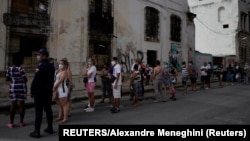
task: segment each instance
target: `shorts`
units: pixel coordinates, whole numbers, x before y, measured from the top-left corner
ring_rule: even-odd
[[[121,98],[121,85],[117,85],[117,88],[115,89],[113,88],[113,97],[116,98]],[[113,86],[114,88],[114,85],[112,85]]]
[[[135,93],[139,94],[142,90],[141,83],[134,83],[132,87],[132,89],[133,87],[132,92]]]
[[[162,78],[162,81],[165,86],[168,85],[170,85],[170,78]]]
[[[234,77],[234,74],[228,73],[227,76],[227,80],[229,81],[233,81]]]
[[[182,78],[182,83],[183,85],[187,85],[188,78]]]
[[[87,92],[89,93],[93,93],[94,91],[95,86],[95,82],[88,82],[87,85]]]
[[[191,83],[192,84],[196,84],[197,78],[192,78],[190,79]]]

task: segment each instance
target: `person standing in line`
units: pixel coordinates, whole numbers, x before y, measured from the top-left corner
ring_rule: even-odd
[[[139,65],[140,59],[138,58],[134,60],[136,61],[132,64],[131,69],[131,75],[133,73],[134,69],[134,65],[138,64],[139,66],[138,65],[139,69],[140,70],[141,70],[141,66]],[[130,100],[131,102],[134,98],[134,93],[131,89],[130,91]],[[138,95],[140,99],[141,94],[142,96],[142,91],[140,91]]]
[[[208,78],[207,74],[208,76],[207,71],[207,62],[204,62],[203,67],[202,65],[200,69],[201,71],[201,82],[203,83],[203,87],[206,89],[209,89],[208,84]]]
[[[163,69],[160,65],[160,61],[158,60],[156,60],[156,66],[154,67],[152,76],[151,81],[153,81],[153,85],[155,96],[155,100],[152,101],[153,103],[157,103],[161,101],[166,101],[165,97],[162,92],[162,81],[163,73]]]
[[[139,97],[138,95],[141,90],[141,77],[139,69],[138,64],[135,64],[134,66],[134,70],[131,75],[129,87],[131,90],[132,92],[133,90],[134,95],[135,99],[134,97],[134,102],[131,104],[134,106],[138,106],[139,104]]]
[[[223,75],[223,66],[221,63],[218,68],[216,69],[218,70],[215,70],[217,77],[219,81],[219,86],[222,87]]]
[[[10,128],[13,128],[14,126],[14,119],[16,112],[16,111],[19,106],[20,119],[19,126],[21,127],[25,126],[24,122],[25,110],[25,101],[27,98],[27,85],[26,85],[28,80],[27,79],[25,69],[22,67],[21,66],[23,62],[23,56],[19,53],[17,53],[13,55],[12,60],[13,65],[9,67],[8,68],[6,72],[6,81],[9,82],[10,82],[9,89],[9,97],[11,101],[10,114],[10,122],[6,125]]]
[[[94,112],[95,102],[95,98],[94,91],[96,83],[95,79],[97,71],[96,68],[94,59],[90,58],[88,60],[88,66],[86,72],[84,76],[88,78],[88,80],[86,84],[87,92],[88,92],[89,102],[89,106],[84,110],[87,112]]]
[[[151,66],[150,67],[148,63],[146,66],[146,80],[145,85],[149,85],[150,79],[152,74],[153,68]]]
[[[189,73],[191,84],[192,89],[190,90],[195,91],[196,91],[196,83],[198,75],[198,71],[195,66],[194,66],[192,61],[189,61],[188,71]]]
[[[63,58],[61,59],[69,64],[67,66],[66,64],[67,76],[68,76],[66,80],[66,84],[68,88],[68,94],[67,101],[68,99],[67,105],[68,109],[67,107],[68,111],[68,116],[72,115],[71,114],[72,104],[71,97],[73,96],[71,96],[73,89],[74,85],[72,81],[73,81],[72,78],[72,74],[69,62],[67,58]]]
[[[213,73],[212,67],[212,63],[210,62],[209,61],[206,67],[207,76],[206,81],[207,79],[207,88],[210,89],[211,87],[211,77]]]
[[[230,63],[227,68],[227,82],[230,83],[231,81],[231,85],[234,85],[233,80],[234,82],[234,69]]]
[[[249,83],[250,71],[250,67],[248,62],[246,62],[244,66],[244,70],[243,79],[243,84],[248,85]]]
[[[113,83],[111,79],[113,77],[111,77],[113,74],[113,68],[112,63],[108,69],[108,75],[109,83],[108,81],[109,86],[108,87],[110,92],[109,99],[110,108],[113,108],[114,107],[114,103],[113,88],[112,83]]]
[[[175,88],[175,84],[177,81],[178,72],[177,69],[176,64],[172,62],[171,64],[170,79],[170,89],[172,96],[169,98],[172,99],[174,101],[176,101],[176,96],[175,95],[176,93]]]
[[[187,90],[188,92],[187,88],[188,90],[187,86],[187,82],[189,78],[189,75],[188,70],[186,64],[186,63],[184,60],[182,63],[182,83],[184,87],[184,93],[182,94],[187,95]]]
[[[68,110],[69,112],[68,105],[68,96],[69,90],[66,83],[68,77],[68,73],[67,71],[68,67],[68,63],[67,60],[63,59],[61,59],[59,63],[59,69],[56,71],[55,76],[55,81],[53,89],[53,99],[56,100],[57,104],[58,104],[59,110],[58,118],[55,120],[60,121],[61,121],[61,125],[62,124],[68,121]]]
[[[163,73],[162,82],[164,86],[164,90],[166,95],[167,95],[167,90],[168,88],[171,93],[170,89],[171,85],[170,87],[170,74],[169,70],[168,63],[164,63]]]
[[[113,74],[112,74],[115,78],[114,82],[112,84],[113,90],[114,102],[114,106],[111,110],[112,113],[116,113],[120,112],[120,106],[121,90],[122,82],[121,69],[121,65],[116,61],[118,61],[117,57],[113,57],[111,60],[111,63],[113,67]]]
[[[30,133],[30,137],[37,138],[41,138],[40,131],[43,115],[43,111],[44,109],[46,113],[47,123],[47,127],[44,131],[47,133],[52,134],[54,133],[53,126],[53,114],[51,106],[52,102],[52,96],[53,90],[55,67],[49,62],[48,58],[49,54],[46,49],[40,49],[38,52],[37,59],[39,63],[36,69],[36,72],[34,76],[33,80],[31,84],[31,96],[34,97],[35,111],[35,127],[34,131]]]
[[[108,97],[110,97],[112,95],[111,90],[111,84],[110,82],[108,72],[109,74],[108,70],[109,72],[107,65],[103,65],[103,67],[100,75],[102,84],[102,98],[100,102],[100,103],[104,103],[105,102],[106,94],[107,93],[108,93]],[[108,102],[111,104],[111,101]]]

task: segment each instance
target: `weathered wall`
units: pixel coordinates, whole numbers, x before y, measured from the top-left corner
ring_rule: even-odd
[[[205,53],[210,53],[214,56],[236,55],[238,54],[237,45],[237,41],[236,36],[238,32],[239,16],[239,11],[240,8],[237,0],[212,0],[204,1],[192,0],[188,0],[189,2],[190,8],[193,13],[198,14],[195,20],[196,32],[196,50]],[[223,28],[223,25],[225,25],[228,24],[229,28]],[[225,9],[220,12],[219,11],[220,8]]]

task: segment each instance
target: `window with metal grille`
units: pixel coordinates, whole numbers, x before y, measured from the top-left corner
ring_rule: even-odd
[[[146,7],[145,10],[145,41],[157,42],[161,41],[159,39],[159,11],[157,9],[150,7]]]
[[[91,0],[89,1],[90,7],[90,11],[89,16],[90,14],[89,21],[89,26],[90,32],[95,33],[99,33],[108,35],[109,34],[113,34],[113,20],[112,11],[113,7],[112,0]]]
[[[180,42],[181,40],[181,18],[179,16],[175,15],[171,15],[171,26],[170,24],[171,28],[170,26],[171,34],[171,40],[173,41]]]

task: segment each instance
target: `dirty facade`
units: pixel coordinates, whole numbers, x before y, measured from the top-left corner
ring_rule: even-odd
[[[82,77],[83,71],[87,58],[90,56],[94,57],[97,62],[97,67],[99,71],[104,64],[110,64],[110,60],[112,56],[118,56],[126,73],[130,73],[130,68],[135,58],[140,58],[145,64],[154,65],[157,58],[162,62],[166,62],[170,60],[170,56],[175,56],[178,64],[184,61],[192,60],[195,46],[195,29],[193,21],[195,15],[189,12],[188,4],[186,0],[177,0],[173,1],[169,0],[73,0],[66,0],[62,1],[56,0],[25,0],[21,3],[16,4],[14,0],[10,1],[0,0],[3,5],[1,11],[2,16],[1,18],[1,35],[6,35],[4,38],[0,37],[1,52],[0,68],[3,75],[5,70],[11,63],[11,54],[17,52],[23,52],[25,58],[23,66],[26,70],[30,83],[34,74],[36,63],[36,51],[40,48],[46,48],[50,51],[50,56],[59,60],[64,57],[67,57],[71,65],[71,69],[73,74],[73,82],[75,85],[75,90],[79,90],[83,89]],[[4,81],[4,77],[0,77],[1,89],[0,95],[3,96],[8,90],[8,86]],[[36,11],[41,12],[40,17],[29,16]],[[19,21],[16,24],[12,21],[21,19],[25,22],[21,25]],[[27,22],[30,18],[34,18],[33,22]],[[13,12],[13,7],[18,10]],[[27,10],[20,10],[20,7]],[[33,23],[39,23],[38,25]]]
[[[188,0],[190,7],[191,12],[192,12],[198,16],[194,19],[196,29],[195,33],[196,37],[196,50],[205,53],[209,53],[216,57],[235,56],[236,61],[244,62],[249,61],[250,57],[250,0],[192,0]]]

